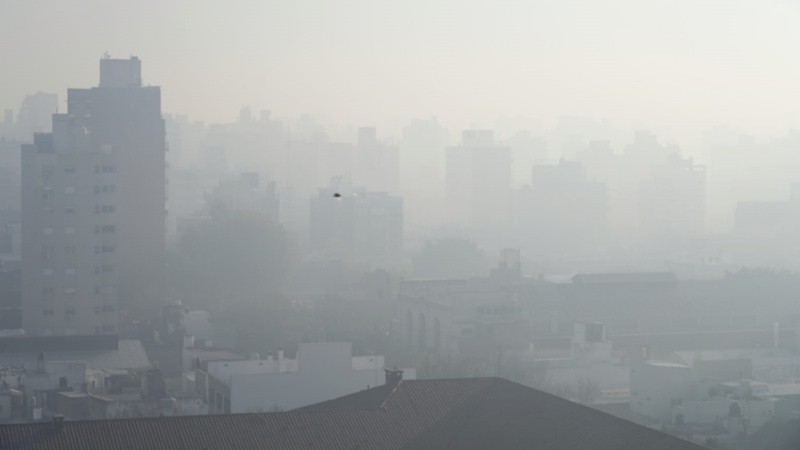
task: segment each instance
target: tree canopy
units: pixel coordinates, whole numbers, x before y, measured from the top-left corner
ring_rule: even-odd
[[[238,304],[275,300],[284,286],[290,269],[293,252],[292,243],[283,229],[263,213],[233,209],[221,204],[209,209],[209,215],[185,234],[180,241],[170,263],[177,295],[185,302],[193,306],[215,310]]]

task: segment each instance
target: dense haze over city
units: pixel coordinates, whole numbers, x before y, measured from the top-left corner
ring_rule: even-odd
[[[791,1],[350,1],[0,1],[0,343],[0,449],[144,448],[278,448],[313,445],[323,448],[664,448],[790,449],[800,446],[800,76],[793,56],[800,42],[800,6]]]

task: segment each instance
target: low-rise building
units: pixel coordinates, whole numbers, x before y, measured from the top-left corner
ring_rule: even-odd
[[[197,378],[200,396],[208,402],[209,414],[234,413],[262,411],[287,410],[348,394],[383,384],[384,357],[380,355],[364,356],[352,356],[352,345],[346,342],[327,343],[302,343],[298,345],[297,357],[293,359],[285,358],[281,350],[274,358],[233,361],[207,361],[205,372],[199,369]],[[408,376],[414,377],[413,371],[409,371]]]

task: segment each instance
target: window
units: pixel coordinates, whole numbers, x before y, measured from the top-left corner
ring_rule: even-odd
[[[64,229],[64,233],[68,235],[76,234],[75,233],[75,228],[73,227],[67,227]]]
[[[102,306],[102,311],[105,312],[111,312],[115,311],[115,306],[113,305],[108,305],[108,304]]]
[[[52,259],[54,255],[54,248],[51,246],[43,246],[42,249],[41,260],[43,261],[47,261]]]
[[[105,213],[114,213],[115,209],[116,208],[112,205],[104,205],[102,208],[102,212]]]
[[[50,316],[54,315],[54,310],[50,308],[43,310],[43,315],[46,316]]]
[[[76,171],[75,167],[66,167],[64,170],[65,173],[68,174],[75,174],[76,172]]]
[[[43,209],[44,212],[49,214],[54,212],[55,208],[52,206],[47,206],[43,207]]]
[[[102,331],[105,332],[114,332],[115,328],[113,325],[103,325],[102,327]]]
[[[43,273],[45,276],[49,276],[53,275],[53,269],[52,269],[46,268],[48,269],[43,269]]]
[[[67,194],[74,194],[76,191],[75,187],[68,186],[70,187],[64,187],[64,193]]]
[[[65,214],[75,214],[75,208],[73,207],[66,207],[65,210]]]
[[[100,295],[101,293],[101,286],[95,286],[94,289],[94,294],[96,295]]]
[[[75,269],[73,268],[66,268],[65,271],[65,275],[75,275]]]
[[[105,273],[113,273],[115,270],[115,265],[111,264],[109,265],[103,265],[102,272]]]
[[[105,234],[114,233],[115,231],[115,225],[99,225],[95,226],[95,233],[98,234]]]
[[[53,234],[53,228],[51,227],[45,227],[43,231],[43,232],[45,235],[49,235]]]
[[[66,245],[64,250],[66,255],[75,255],[76,253],[76,246],[72,245],[68,245],[67,247]]]
[[[100,314],[101,310],[101,306],[95,306],[94,310],[95,314]]]
[[[71,316],[76,314],[76,312],[74,308],[67,308],[69,309],[65,309],[65,315]]]

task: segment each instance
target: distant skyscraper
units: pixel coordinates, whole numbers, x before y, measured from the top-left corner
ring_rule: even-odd
[[[448,148],[446,159],[446,193],[448,217],[452,225],[473,229],[479,232],[495,232],[506,229],[510,223],[511,156],[509,148],[495,143],[493,131],[489,130],[465,130],[462,135],[462,145]]]
[[[415,120],[403,129],[400,145],[400,159],[401,191],[407,206],[406,211],[407,222],[413,226],[433,226],[440,225],[446,212],[443,210],[444,200],[444,152],[447,140],[446,130],[442,127],[434,117],[426,120]]]
[[[535,164],[532,170],[531,185],[518,190],[516,210],[516,237],[526,250],[538,255],[548,254],[561,255],[571,252],[578,252],[602,246],[606,241],[607,194],[605,185],[589,178],[580,162],[562,160],[557,164]]]
[[[400,256],[403,248],[403,198],[383,192],[371,192],[364,189],[354,188],[348,180],[334,179],[329,188],[320,189],[317,197],[311,199],[310,212],[311,244],[314,250],[340,257],[352,257],[363,260],[382,261],[391,260]]]
[[[670,156],[665,164],[653,166],[652,178],[641,183],[639,194],[639,217],[642,230],[647,236],[672,237],[700,236],[704,231],[706,188],[706,167],[694,164],[692,158],[682,158],[677,153]]]
[[[378,141],[375,127],[363,127],[358,129],[358,141],[356,149],[356,163],[354,181],[357,185],[362,186],[371,191],[396,194],[399,190],[399,151],[397,147]]]
[[[119,302],[145,301],[157,298],[165,245],[165,130],[160,107],[160,88],[141,86],[141,62],[134,57],[128,60],[101,59],[100,64],[100,87],[68,90],[68,113],[53,115],[53,133],[34,135],[34,143],[22,147],[22,180],[23,326],[30,335],[117,334]]]

